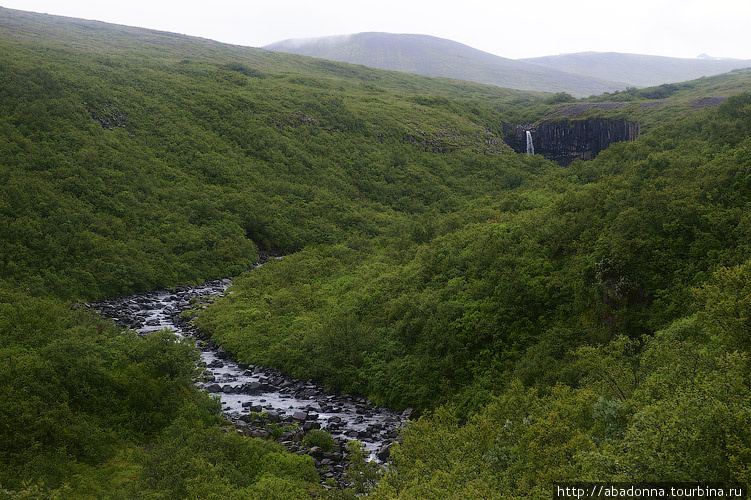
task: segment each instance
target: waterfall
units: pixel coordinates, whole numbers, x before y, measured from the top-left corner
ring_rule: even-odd
[[[529,154],[534,155],[534,147],[531,133],[528,129],[526,132],[526,153]]]

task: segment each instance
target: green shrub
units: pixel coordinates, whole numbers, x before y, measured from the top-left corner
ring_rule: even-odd
[[[328,432],[318,429],[312,429],[304,436],[302,444],[310,448],[316,446],[321,448],[324,452],[329,452],[333,451],[334,445],[334,439]]]

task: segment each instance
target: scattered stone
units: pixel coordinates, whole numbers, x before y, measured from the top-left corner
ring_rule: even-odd
[[[266,440],[270,438],[272,434],[268,431],[263,429],[259,429],[252,432],[252,436],[258,438]]]
[[[317,422],[305,422],[302,427],[305,432],[315,429],[319,429],[321,428],[321,424]]]
[[[695,108],[708,107],[716,107],[718,106],[727,100],[727,97],[719,97],[714,96],[710,97],[704,97],[696,99],[691,101],[691,105]]]
[[[262,391],[262,384],[259,382],[248,382],[242,386],[241,392],[252,395],[258,393]]]
[[[311,447],[308,453],[310,455],[316,457],[322,457],[324,452],[321,448],[317,446],[312,446],[314,447]]]
[[[367,444],[369,450],[381,462],[387,446],[398,434],[397,428],[401,423],[401,417],[375,407],[361,397],[331,395],[326,393],[311,380],[305,382],[294,379],[278,371],[233,361],[231,355],[208,338],[181,314],[187,309],[201,308],[210,302],[206,297],[222,294],[230,280],[205,283],[197,287],[175,287],[168,291],[141,293],[130,297],[83,305],[113,319],[121,326],[138,329],[139,335],[146,335],[165,327],[174,328],[179,335],[194,336],[206,362],[206,370],[197,383],[207,391],[221,396],[224,414],[236,425],[224,431],[270,440],[274,435],[269,424],[293,425],[297,430],[286,429],[278,439],[290,452],[314,455],[322,479],[332,478],[340,485],[346,483],[344,450],[348,439],[359,439]],[[315,446],[309,450],[300,444],[306,432],[323,427],[334,437],[334,451],[325,452]],[[300,404],[290,407],[276,407],[271,404],[259,405],[267,400],[248,401],[247,395],[277,394],[267,399],[273,403],[278,395],[287,398],[295,397]],[[352,428],[352,424],[358,424],[359,431]]]
[[[380,447],[376,455],[381,461],[386,462],[389,458],[392,445],[392,443],[386,443]]]

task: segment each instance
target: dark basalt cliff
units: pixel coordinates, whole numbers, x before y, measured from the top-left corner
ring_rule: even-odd
[[[510,126],[505,126],[505,140],[517,153],[526,153],[527,147],[526,131],[531,131],[535,154],[540,154],[546,158],[553,160],[564,166],[568,165],[578,158],[585,160],[590,160],[611,144],[617,142],[634,140],[639,135],[639,123],[620,120],[600,119],[586,119],[584,120],[542,122],[536,125]]]

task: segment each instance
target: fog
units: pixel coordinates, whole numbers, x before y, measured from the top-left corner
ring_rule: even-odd
[[[388,0],[353,2],[349,0],[321,0],[317,2],[298,0],[214,0],[210,1],[190,0],[131,0],[127,2],[102,2],[98,0],[0,0],[3,7],[90,19],[194,35],[234,44],[259,47],[286,39],[339,35],[368,31],[424,34],[453,40],[503,57],[518,58],[588,51],[609,51],[693,58],[703,53],[711,56],[751,59],[751,0],[634,0],[618,3],[604,3],[599,0],[582,0],[576,1],[542,0],[523,2],[419,0],[414,1]]]

